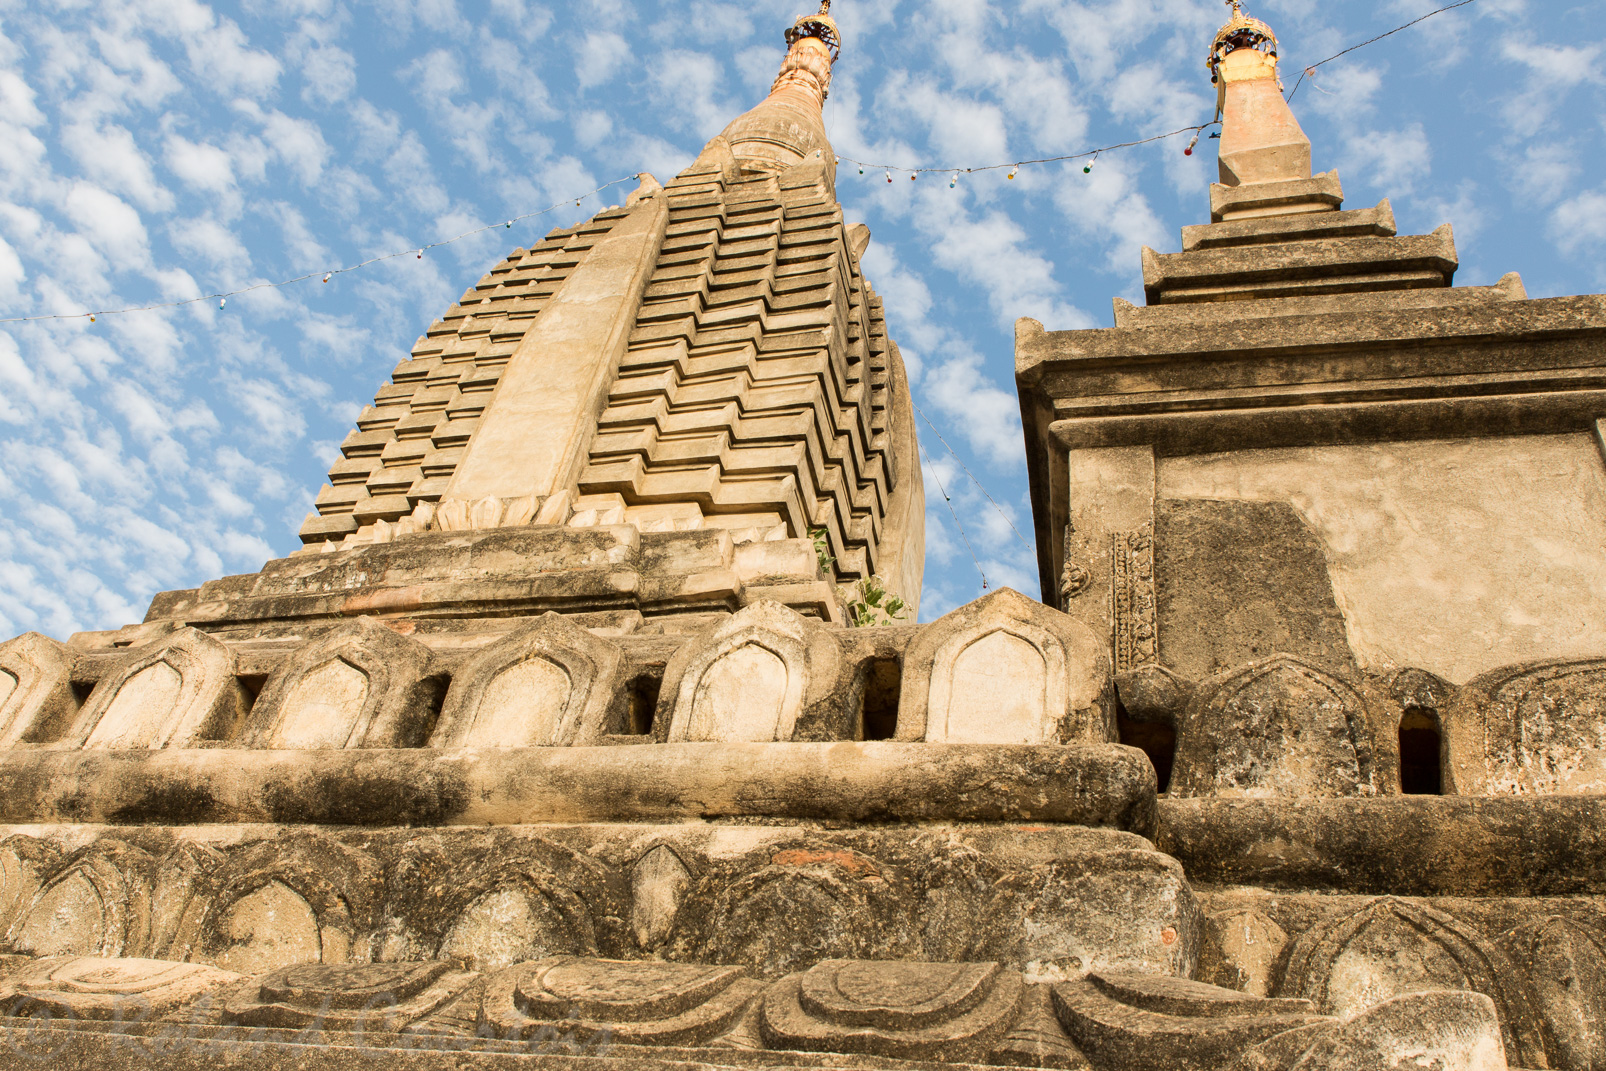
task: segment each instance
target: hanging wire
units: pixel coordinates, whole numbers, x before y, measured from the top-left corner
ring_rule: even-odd
[[[1290,102],[1308,77],[1313,77],[1316,69],[1325,64],[1414,26],[1435,16],[1476,2],[1476,0],[1459,0],[1459,1],[1429,12],[1413,20],[1370,39],[1349,47],[1337,54],[1305,68],[1295,86],[1286,99]]]
[[[45,314],[0,318],[0,324],[52,320],[87,319],[93,324],[100,317],[180,307],[199,302],[218,301],[220,310],[228,298],[263,289],[283,287],[320,277],[325,284],[334,276],[359,270],[377,263],[411,255],[421,260],[424,253],[488,231],[509,228],[515,223],[545,215],[567,205],[570,198],[565,198],[557,204],[503,221],[478,227],[448,239],[378,256],[347,266],[331,269],[320,269],[295,277],[278,281],[258,283],[235,290],[209,294],[168,302],[88,312]],[[584,198],[599,194],[614,186],[635,180],[639,177],[634,174],[608,182],[575,200],[577,207]]]
[[[1080,160],[1119,149],[1141,146],[1189,133],[1200,133],[1212,126],[1219,125],[1219,119],[1208,123],[1185,127],[1147,138],[1097,148],[1070,155],[966,167],[929,167],[913,168],[896,165],[863,161],[837,154],[838,163],[848,163],[863,168],[884,170],[890,183],[892,171],[908,174],[913,178],[920,174],[935,174],[956,175],[1006,169],[1010,169],[1010,179],[1023,166]]]
[[[983,589],[987,590],[989,586],[985,571],[981,565],[969,541],[961,522],[949,496],[943,486],[939,476],[917,435],[917,446],[928,471],[930,471],[944,499],[955,522],[965,546],[981,578]]]
[[[988,491],[978,478],[974,476],[928,416],[910,399],[914,409],[931,429],[948,452],[965,473],[1003,518],[1026,549],[1035,555],[1035,545],[1027,540],[1016,526],[1011,517]]]

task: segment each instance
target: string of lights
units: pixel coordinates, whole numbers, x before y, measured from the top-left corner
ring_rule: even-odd
[[[95,323],[103,317],[176,308],[202,302],[217,301],[219,309],[226,309],[228,299],[260,290],[291,286],[319,277],[326,285],[336,277],[411,254],[421,260],[425,253],[492,230],[510,229],[514,224],[551,213],[568,204],[569,197],[556,204],[497,223],[482,225],[451,238],[369,258],[357,263],[188,298],[110,309],[0,317],[0,324],[82,319]],[[950,188],[956,188],[960,176],[1009,169],[1006,177],[1012,181],[1023,167],[1086,160],[1083,173],[1090,173],[1100,154],[1147,145],[1192,133],[1184,152],[1191,157],[1205,130],[1220,123],[1216,121],[1184,127],[1145,138],[1112,144],[1072,154],[964,167],[947,166],[918,167],[862,161],[838,154],[837,163],[855,165],[862,176],[867,169],[884,171],[887,183],[893,182],[893,173],[906,174],[914,182],[922,174],[948,175]],[[1477,0],[1458,0],[1306,67],[1287,99],[1292,100],[1306,80],[1320,67],[1439,15],[1472,4]],[[615,179],[573,199],[577,207],[587,198],[639,177],[634,175]]]
[[[917,447],[924,462],[926,471],[930,472],[949,509],[964,544],[982,581],[982,588],[985,592],[989,587],[989,583],[984,569],[975,553],[950,497],[943,486],[939,475],[923,445],[917,438]]]
[[[320,277],[325,285],[337,276],[357,271],[375,264],[407,256],[422,259],[425,253],[489,231],[512,228],[516,224],[551,213],[565,206],[572,200],[578,208],[586,198],[598,195],[614,186],[635,180],[640,176],[632,175],[613,180],[577,197],[565,199],[544,209],[516,216],[502,222],[483,225],[447,239],[369,258],[360,262],[336,268],[312,271],[284,280],[260,282],[237,289],[166,302],[92,311],[32,315],[0,318],[0,323],[18,323],[39,321],[85,319],[94,324],[102,317],[175,308],[202,302],[217,301],[219,309],[224,309],[229,298],[265,289],[285,287]]]
[[[1476,2],[1476,0],[1458,0],[1460,1],[1437,9],[1377,36],[1357,44],[1305,68],[1295,86],[1286,99],[1291,101],[1307,78],[1313,78],[1316,69],[1339,58],[1412,27],[1435,16]]]
[[[930,428],[953,459],[1005,520],[1023,546],[1030,552],[1035,554],[1035,546],[1024,537],[1009,515],[974,474],[968,468],[937,427],[918,405],[912,402],[914,409]]]
[[[958,176],[1008,169],[1007,178],[1014,179],[1020,168],[1035,165],[1066,162],[1088,159],[1083,171],[1090,174],[1094,162],[1101,154],[1163,141],[1190,132],[1194,135],[1185,151],[1186,156],[1192,154],[1202,133],[1211,126],[1219,125],[1219,120],[1208,123],[1185,127],[1146,138],[1105,146],[1068,155],[964,167],[911,167],[892,164],[867,162],[837,154],[838,165],[845,163],[855,165],[862,176],[867,170],[885,170],[888,182],[892,182],[892,173],[907,174],[913,182],[922,174],[939,174],[951,176],[950,187],[954,186]]]

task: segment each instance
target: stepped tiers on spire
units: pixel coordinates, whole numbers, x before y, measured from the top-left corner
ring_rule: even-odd
[[[1273,99],[1275,37],[1235,9],[1214,50],[1231,136],[1211,223],[1186,229],[1180,253],[1143,255],[1148,307],[1118,303],[1115,329],[1050,333],[1021,321],[1017,360],[1045,602],[1003,588],[928,622],[845,628],[843,582],[876,575],[911,602],[921,588],[923,502],[912,403],[883,308],[860,270],[869,231],[844,224],[820,114],[839,37],[825,6],[794,24],[777,88],[678,176],[500,262],[430,329],[360,417],[292,557],[154,600],[145,623],[60,641],[32,633],[0,644],[0,1067],[288,1070],[294,1068],[925,1071],[939,1065],[1098,1071],[1602,1071],[1606,1066],[1606,563],[1606,298],[1525,299],[1519,280],[1457,289],[1451,233],[1398,237],[1390,207],[1341,212],[1336,176],[1314,179]]]

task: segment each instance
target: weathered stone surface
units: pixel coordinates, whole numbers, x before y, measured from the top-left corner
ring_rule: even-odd
[[[110,1020],[136,1022],[159,1018],[220,987],[239,981],[240,975],[199,964],[170,962],[160,960],[72,956],[38,958],[0,984],[0,1007],[7,1016],[43,1016],[74,1020]]]
[[[223,1001],[224,1021],[247,1026],[300,1028],[310,1026],[326,1030],[347,1030],[362,1033],[395,1033],[417,1022],[453,998],[473,982],[477,975],[453,970],[449,962],[394,964],[300,965],[277,970]]]
[[[299,833],[253,844],[229,853],[208,882],[212,892],[201,901],[194,958],[228,969],[251,973],[305,963],[341,964],[352,960],[354,946],[373,929],[381,892],[379,867],[368,852],[317,834]]]
[[[1519,1065],[1538,1066],[1546,1062],[1542,1030],[1522,981],[1507,956],[1473,928],[1429,906],[1383,897],[1345,915],[1329,918],[1308,931],[1294,944],[1280,993],[1312,1000],[1322,1011],[1347,1019],[1397,996],[1440,990],[1471,990],[1492,1001],[1503,1035],[1505,1052]]]
[[[1438,1071],[1505,1071],[1508,1065],[1493,1004],[1487,997],[1471,992],[1426,992],[1390,999],[1342,1023],[1294,1031],[1260,1044],[1232,1066],[1237,1071],[1410,1071],[1430,1066]]]
[[[1164,498],[1155,504],[1155,576],[1159,661],[1185,678],[1199,680],[1279,653],[1291,655],[1333,673],[1356,673],[1355,661],[1347,639],[1345,617],[1337,605],[1323,542],[1295,509],[1287,503]]]
[[[1451,791],[1465,795],[1494,796],[1531,794],[1599,795],[1606,791],[1606,660],[1587,659],[1509,666],[1478,677],[1456,693],[1443,715],[1449,761],[1447,771]]]
[[[498,974],[488,982],[480,1022],[503,1037],[522,1038],[538,1031],[560,1032],[581,1041],[597,1039],[627,1044],[702,1045],[728,1030],[764,987],[740,968],[558,957],[520,965]]]
[[[1112,672],[1102,644],[1089,628],[1006,587],[959,609],[925,627],[906,651],[896,739],[910,741],[1004,744],[1036,744],[1114,741]]]
[[[1200,980],[1257,997],[1272,996],[1289,940],[1288,934],[1273,920],[1261,912],[1245,908],[1208,915],[1204,920],[1199,971]]]
[[[1602,652],[1589,623],[1599,616],[1596,592],[1606,591],[1606,572],[1594,550],[1606,533],[1596,517],[1606,516],[1606,467],[1592,433],[1500,436],[1485,428],[1480,437],[1225,452],[1161,460],[1158,477],[1164,497],[1238,500],[1246,510],[1265,509],[1265,503],[1286,503],[1318,539],[1350,645],[1361,665],[1381,673],[1409,665],[1462,682],[1513,662],[1598,657]],[[1333,611],[1313,600],[1301,614]],[[1492,603],[1508,609],[1491,616]]]
[[[200,823],[270,822],[381,826],[404,822],[451,825],[608,820],[744,817],[870,821],[1007,821],[1062,822],[1152,832],[1155,776],[1142,752],[1117,745],[1019,747],[845,741],[833,744],[688,743],[633,747],[490,749],[472,751],[351,749],[299,752],[204,750],[142,754],[37,751],[0,754],[0,819],[13,822],[76,821]]]
[[[1429,236],[1316,238],[1308,240],[1162,254],[1143,248],[1144,285],[1149,304],[1249,300],[1352,292],[1449,287],[1458,265],[1451,228],[1448,223]]]
[[[762,1033],[766,1043],[775,1048],[864,1053],[903,1058],[979,1062],[1014,1022],[1024,989],[1019,975],[992,963],[886,963],[827,960],[770,988],[763,1002]]]
[[[241,740],[246,747],[285,750],[418,747],[426,740],[432,727],[444,684],[430,673],[431,650],[366,617],[328,634],[321,642],[301,649],[269,678],[245,725]]]
[[[1598,797],[1474,798],[1415,796],[1387,798],[1315,799],[1162,799],[1157,846],[1182,861],[1193,881],[1332,889],[1365,894],[1555,896],[1606,893],[1606,802]]]
[[[1315,1008],[1307,1000],[1258,998],[1199,982],[1137,974],[1095,973],[1084,979],[1053,986],[1054,1004],[1067,1033],[1101,1070],[1122,1071],[1162,1067],[1190,1071],[1204,1071],[1223,1066],[1244,1049],[1266,1039],[1319,1021]]]
[[[1177,727],[1177,751],[1170,792],[1173,797],[1221,796],[1259,798],[1282,797],[1374,796],[1378,791],[1371,748],[1372,732],[1364,699],[1356,687],[1298,659],[1279,655],[1201,682]]]
[[[72,656],[66,646],[50,638],[31,632],[0,644],[0,748],[10,748],[23,741],[43,741],[57,738],[66,732],[78,711],[78,701],[73,691],[70,676]]]
[[[586,745],[600,743],[605,733],[622,731],[624,727],[609,724],[608,715],[614,704],[622,658],[619,648],[552,613],[532,625],[485,649],[454,672],[439,722],[429,740],[432,747],[513,747]]]
[[[234,656],[224,645],[194,629],[182,629],[151,646],[129,654],[112,674],[100,680],[61,745],[98,749],[151,749],[192,747],[203,741],[229,739],[248,707],[247,697],[235,675]]]
[[[1393,237],[1397,230],[1391,203],[1385,198],[1375,208],[1273,216],[1182,227],[1182,250],[1188,251],[1344,237]],[[1235,194],[1252,193],[1246,190],[1233,190]]]
[[[1211,221],[1218,223],[1310,212],[1324,213],[1338,210],[1343,202],[1342,186],[1336,170],[1317,175],[1238,185],[1215,183],[1210,186]]]
[[[745,742],[852,739],[851,712],[836,693],[840,649],[820,627],[777,603],[759,602],[745,608],[680,649],[667,665],[655,725],[663,726],[661,738],[671,742]]]
[[[69,856],[53,873],[41,881],[25,907],[21,907],[4,938],[6,950],[37,956],[139,956],[147,950],[150,914],[150,878],[154,860],[141,848],[107,837]]]
[[[1525,924],[1505,942],[1516,950],[1519,962],[1532,982],[1549,1035],[1557,1067],[1595,1071],[1606,1066],[1606,955],[1598,936],[1593,936],[1577,924],[1559,915]]]

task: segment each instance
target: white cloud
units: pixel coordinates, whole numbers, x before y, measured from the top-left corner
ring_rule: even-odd
[[[228,193],[233,190],[236,182],[232,157],[230,153],[214,145],[192,142],[176,134],[171,134],[167,137],[164,149],[165,164],[170,171],[189,187],[216,194]]]
[[[576,77],[581,88],[590,88],[603,85],[611,81],[631,56],[631,47],[620,34],[602,31],[588,33],[575,50],[575,67]]]
[[[172,194],[156,180],[150,161],[137,145],[131,131],[113,123],[97,129],[85,124],[71,124],[62,131],[62,143],[79,164],[85,176],[100,185],[126,195],[139,207],[148,211],[170,211],[174,203]]]
[[[63,206],[64,211],[77,227],[84,240],[107,257],[113,269],[142,270],[151,267],[148,235],[139,214],[135,209],[112,193],[90,183],[81,181],[73,184],[66,196]]]

